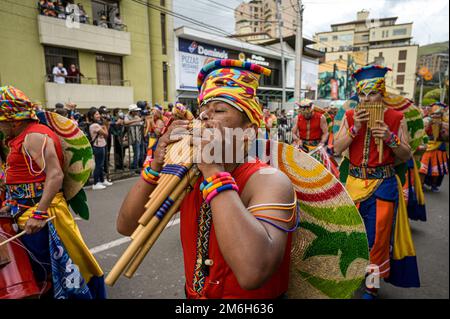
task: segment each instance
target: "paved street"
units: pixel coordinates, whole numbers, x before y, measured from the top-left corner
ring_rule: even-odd
[[[422,287],[418,289],[401,289],[382,283],[380,297],[388,299],[397,298],[449,298],[449,185],[447,177],[440,193],[426,192],[428,222],[411,222],[413,236],[417,252],[421,278]],[[179,221],[177,216],[163,233],[145,260],[132,280],[121,277],[113,288],[108,288],[108,298],[184,298],[183,286],[184,282],[182,252],[179,236]],[[91,209],[91,220],[87,222],[79,219],[78,223],[87,244],[94,252],[97,259],[107,274],[127,246],[128,240],[116,232],[115,223],[118,210],[124,197],[137,178],[127,180],[119,181],[106,190],[93,192],[89,187],[87,192]]]

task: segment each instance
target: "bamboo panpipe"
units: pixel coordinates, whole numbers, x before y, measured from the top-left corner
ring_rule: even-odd
[[[368,129],[375,128],[381,126],[376,121],[384,121],[384,113],[385,107],[383,102],[365,102],[359,104],[357,108],[358,110],[365,109],[369,114],[369,120],[367,124]],[[378,147],[379,158],[378,160],[380,164],[383,158],[384,148],[384,143],[382,139],[378,138],[374,140]]]
[[[432,128],[433,140],[436,141],[439,139],[440,131],[440,122],[436,121],[433,121],[431,126]]]
[[[174,192],[171,198],[178,198],[168,212],[164,216],[150,236],[145,244],[136,255],[129,265],[124,275],[128,278],[132,277],[144,259],[169,222],[173,216],[177,213],[182,201],[187,193],[189,188],[189,184],[192,185],[194,183],[198,176],[197,172],[193,172],[192,176],[188,180],[188,185],[184,185],[185,187],[181,189],[181,193],[177,194]]]

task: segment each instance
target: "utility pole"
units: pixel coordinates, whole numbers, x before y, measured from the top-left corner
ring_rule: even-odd
[[[298,0],[297,23],[296,33],[295,60],[295,87],[294,98],[296,102],[299,102],[301,98],[301,84],[302,66],[303,44],[302,28],[303,20],[303,10],[302,0]]]
[[[424,80],[423,76],[420,76],[421,83],[420,90],[419,103],[419,107],[422,107],[423,96],[423,92]]]
[[[281,0],[277,0],[276,7],[277,14],[278,28],[279,37],[280,41],[281,53],[281,60],[282,68],[281,72],[282,82],[282,99],[281,106],[280,110],[284,109],[284,104],[286,101],[286,89],[285,68],[284,46],[284,45],[282,29],[283,25],[281,10]]]

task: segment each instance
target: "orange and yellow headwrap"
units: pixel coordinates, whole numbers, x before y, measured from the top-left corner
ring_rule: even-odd
[[[16,88],[11,86],[4,86],[0,88],[0,121],[14,121],[27,120],[31,119],[33,120],[37,120],[36,111],[36,104],[32,103],[29,99],[23,92]]]
[[[251,122],[261,127],[263,118],[262,109],[256,94],[259,83],[260,75],[270,76],[271,72],[270,70],[259,65],[237,60],[224,59],[213,61],[205,65],[201,70],[198,76],[197,81],[199,93],[198,102],[200,107],[211,101],[222,101],[232,106],[245,113]]]

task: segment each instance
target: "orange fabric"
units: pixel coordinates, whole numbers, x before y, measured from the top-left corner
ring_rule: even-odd
[[[352,142],[349,148],[349,158],[352,165],[360,167],[363,163],[364,155],[364,145],[367,128],[367,124],[364,124]],[[391,148],[385,145],[383,149],[384,153],[382,163],[378,163],[378,147],[375,142],[375,138],[371,138],[368,153],[368,160],[367,167],[376,167],[394,164],[395,160],[395,155]],[[384,117],[384,121],[388,126],[390,131],[398,135],[403,114],[395,110],[389,109],[385,111]],[[354,109],[346,111],[346,117],[349,127],[353,126],[354,120],[353,122]]]
[[[298,115],[297,125],[298,127],[300,138],[303,140],[320,140],[322,137],[321,119],[322,115],[321,113],[313,111],[312,118],[308,120],[304,118],[302,114]],[[309,138],[308,135],[308,122],[309,124]]]
[[[22,153],[22,146],[26,135],[33,133],[38,133],[46,135],[51,138],[54,144],[61,167],[63,167],[64,158],[61,143],[58,137],[48,126],[36,123],[32,123],[25,128],[25,130],[16,137],[8,142],[8,147],[11,149],[7,159],[6,180],[6,184],[16,184],[40,182],[44,182],[46,177],[45,172],[42,173],[37,176],[32,176],[28,169],[26,160],[29,161],[28,157]],[[34,170],[40,171],[39,167],[33,160],[32,163]]]
[[[380,278],[385,278],[389,277],[390,244],[392,229],[392,223],[394,215],[394,203],[376,199],[376,231],[374,244],[370,252],[370,263],[379,266]]]
[[[196,248],[198,228],[198,220],[200,209],[203,199],[199,189],[202,179],[199,179],[191,192],[186,196],[181,205],[180,226],[180,230],[184,259],[184,263],[186,283],[186,293],[188,299],[231,299],[236,299],[240,298],[249,299],[264,299],[277,298],[287,291],[288,286],[291,243],[291,233],[289,235],[284,258],[279,268],[269,280],[261,288],[249,291],[241,288],[236,278],[231,269],[225,261],[221,253],[214,229],[214,224],[212,224],[210,235],[209,248],[209,258],[213,260],[213,264],[210,268],[209,275],[206,279],[202,294],[198,295],[192,288],[193,284],[194,269],[196,260]],[[238,186],[241,193],[245,187],[245,184],[252,175],[261,169],[269,166],[259,161],[256,163],[246,163],[239,166],[232,174]]]
[[[430,168],[429,167],[431,164],[431,176],[440,176],[439,171],[443,172],[443,173],[448,171],[447,162],[448,164],[448,157],[446,151],[437,150],[429,151],[425,152],[421,160],[421,165],[419,173],[423,174],[428,174]]]

